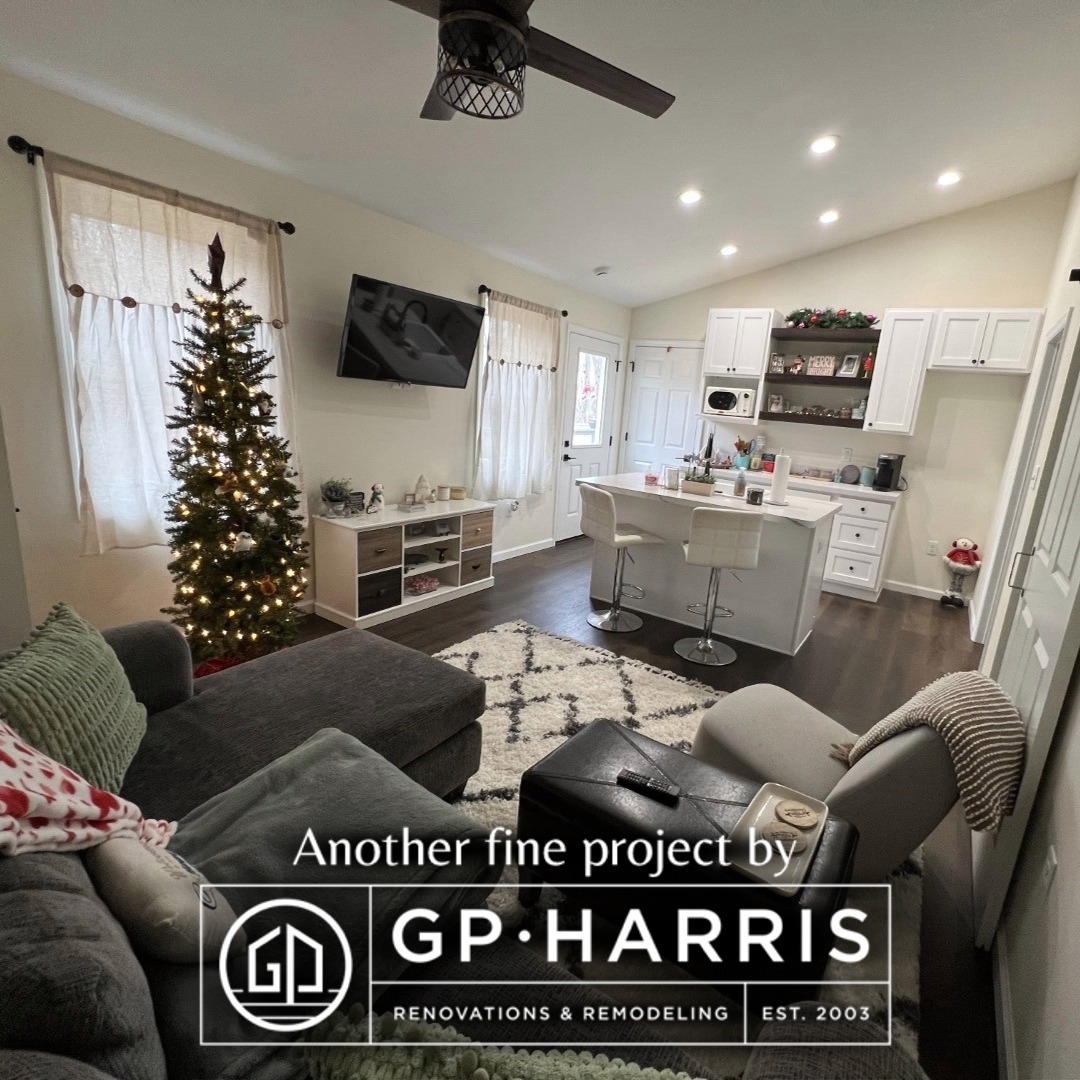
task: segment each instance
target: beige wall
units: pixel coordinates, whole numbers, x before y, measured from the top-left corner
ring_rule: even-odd
[[[879,314],[887,307],[1041,307],[1045,302],[1047,285],[1068,202],[1070,183],[1060,183],[636,309],[631,324],[632,338],[702,338],[709,307],[774,307],[785,313],[799,306],[842,306]],[[957,535],[969,535],[985,546],[1026,379],[928,372],[915,432],[911,437],[871,435],[863,432],[773,423],[763,424],[770,446],[784,445],[797,461],[836,460],[843,446],[854,447],[856,462],[872,464],[881,451],[903,452],[910,489],[902,502],[886,569],[886,580],[935,593],[946,583],[940,558],[925,554],[926,540],[937,539],[944,550]]]
[[[999,936],[1005,980],[1009,989],[1015,1022],[1012,1033],[1016,1053],[1011,1076],[1025,1080],[1080,1075],[1080,1030],[1076,1023],[1077,973],[1080,969],[1080,865],[1076,862],[1080,844],[1080,671],[1078,667],[1063,711],[1020,857]],[[1069,270],[1080,266],[1080,182],[1078,178],[1052,275],[1047,305],[1047,326],[1053,326],[1080,301],[1080,285],[1068,281]],[[1060,862],[1051,890],[1045,891],[1040,878],[1049,845],[1054,844]],[[1080,332],[1075,310],[1062,356],[1075,359]],[[1059,401],[1064,384],[1066,360],[1053,397]],[[1039,458],[1044,461],[1052,451],[1046,436]],[[996,634],[987,649],[997,649],[1001,639]]]
[[[295,362],[298,408],[296,438],[310,491],[328,476],[349,475],[359,488],[380,480],[392,496],[410,487],[422,471],[433,481],[465,483],[472,432],[473,391],[419,388],[400,391],[378,383],[336,379],[335,368],[351,273],[360,272],[474,302],[479,283],[567,310],[574,324],[625,337],[630,323],[626,308],[568,288],[480,252],[302,184],[200,148],[0,72],[0,128],[59,152],[272,218],[293,220],[298,233],[283,239]],[[101,626],[156,614],[172,598],[164,548],[111,552],[104,556],[81,557],[44,265],[34,173],[18,156],[6,151],[0,158],[0,327],[0,407],[3,411],[31,605],[39,619],[54,601],[65,598]],[[499,510],[495,546],[501,550],[542,542],[552,536],[553,496],[527,500],[512,519]]]

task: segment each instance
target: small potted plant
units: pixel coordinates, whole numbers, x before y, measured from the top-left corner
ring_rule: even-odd
[[[351,479],[329,479],[321,484],[320,493],[326,508],[326,516],[333,517],[345,516],[348,501],[351,490]]]
[[[714,493],[715,481],[711,471],[711,462],[707,460],[698,467],[692,470],[680,481],[680,492],[702,496],[710,496]]]

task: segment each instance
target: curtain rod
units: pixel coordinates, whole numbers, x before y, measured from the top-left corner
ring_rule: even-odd
[[[7,144],[12,151],[25,156],[28,163],[34,165],[38,157],[44,157],[45,151],[41,146],[34,145],[24,138],[18,135],[13,135],[7,138]],[[288,221],[280,222],[275,222],[280,230],[287,235],[293,235],[296,231],[295,225]]]
[[[492,292],[490,288],[484,284],[481,284],[477,290],[479,294],[488,294]],[[564,308],[561,312],[561,314],[564,318],[568,316],[568,311]]]

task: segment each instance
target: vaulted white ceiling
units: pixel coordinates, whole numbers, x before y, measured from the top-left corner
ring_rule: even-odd
[[[0,66],[205,146],[301,179],[563,281],[633,306],[1069,177],[1080,171],[1080,7],[1074,0],[534,0],[532,23],[677,95],[668,114],[654,121],[535,71],[527,79],[525,112],[512,121],[425,122],[417,116],[434,72],[436,23],[384,0],[51,0],[0,4]],[[826,131],[841,136],[839,149],[821,160],[808,153],[809,140]],[[962,183],[940,190],[933,181],[946,167],[963,170]],[[694,208],[680,206],[675,196],[690,186],[706,194]],[[831,206],[842,212],[838,223],[824,228],[817,216]],[[725,260],[717,249],[730,241],[739,253]]]

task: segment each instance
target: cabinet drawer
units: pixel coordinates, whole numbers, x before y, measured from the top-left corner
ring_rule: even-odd
[[[857,499],[842,497],[840,501],[840,507],[839,516],[861,519],[870,519],[883,522],[888,522],[891,512],[891,504],[882,502],[862,501]]]
[[[870,556],[835,550],[830,548],[827,557],[824,577],[828,580],[865,588],[876,588],[880,562],[880,557]]]
[[[872,519],[868,520],[838,514],[834,521],[830,543],[832,548],[864,555],[881,555],[883,551],[887,524]]]
[[[357,583],[357,616],[361,617],[402,604],[402,577],[399,568],[359,577]]]
[[[402,565],[402,532],[400,528],[391,527],[358,533],[358,572],[363,573]]]
[[[462,550],[492,545],[493,535],[493,511],[489,510],[463,515],[462,522]]]
[[[491,560],[492,552],[490,547],[463,552],[461,563],[461,572],[460,583],[464,585],[485,579],[491,576]]]

